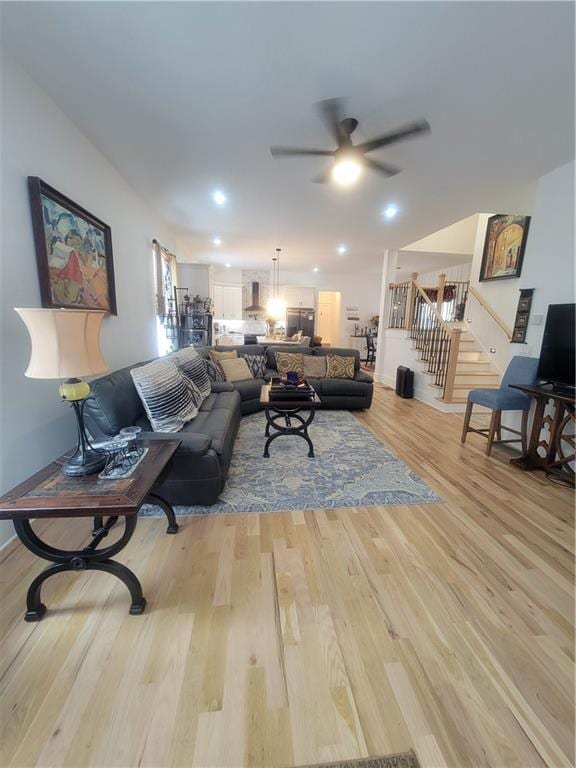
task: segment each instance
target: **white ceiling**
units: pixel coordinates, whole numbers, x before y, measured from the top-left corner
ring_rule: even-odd
[[[4,45],[145,199],[192,238],[194,254],[200,259],[245,266],[269,264],[275,246],[283,246],[283,269],[321,267],[345,271],[375,268],[385,247],[401,247],[480,210],[514,212],[532,180],[573,158],[574,7],[572,3],[504,2],[267,3],[107,2],[93,3],[13,2],[2,4]],[[390,180],[368,173],[356,187],[347,191],[309,181],[324,165],[324,159],[272,160],[268,149],[273,142],[332,148],[331,140],[315,113],[313,102],[333,96],[348,96],[351,114],[361,120],[355,139],[367,138],[414,118],[427,117],[433,134],[374,154],[406,169]],[[402,212],[394,222],[384,223],[379,213],[387,202],[397,202]],[[210,201],[210,191],[219,186],[229,194],[229,206],[218,210]],[[343,241],[350,247],[346,256],[337,255],[336,246]],[[225,243],[219,250],[210,242],[217,233]]]

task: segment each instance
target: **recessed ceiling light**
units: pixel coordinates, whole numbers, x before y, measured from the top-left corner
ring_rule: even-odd
[[[398,205],[392,203],[392,204],[387,205],[384,209],[382,213],[383,217],[388,220],[395,218],[399,211]]]
[[[222,245],[222,241],[220,237],[215,237],[213,240],[213,244],[216,246],[218,246]]]
[[[313,270],[313,272],[317,273],[319,270],[319,268],[318,267],[314,267]]]
[[[231,264],[230,263],[226,263],[225,266],[226,268],[230,268],[231,266]]]
[[[347,246],[343,244],[342,244],[338,246],[337,251],[340,255],[344,255],[347,251]]]
[[[222,207],[226,205],[227,201],[227,197],[225,193],[221,190],[217,189],[212,194],[212,200],[217,206]]]

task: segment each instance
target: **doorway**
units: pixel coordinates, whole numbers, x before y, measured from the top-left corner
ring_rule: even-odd
[[[316,328],[317,335],[322,337],[322,345],[327,344],[336,347],[340,346],[340,317],[341,295],[340,291],[318,291],[318,314]]]

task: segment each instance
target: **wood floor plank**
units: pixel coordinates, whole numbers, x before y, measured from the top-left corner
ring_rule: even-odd
[[[510,450],[498,447],[486,458],[483,439],[470,435],[465,446],[460,443],[461,415],[440,413],[377,385],[373,407],[356,417],[438,493],[440,503],[181,518],[179,534],[166,537],[164,519],[143,518],[120,559],[139,574],[148,603],[144,616],[129,616],[126,587],[105,574],[64,574],[47,581],[44,598],[49,610],[43,622],[27,625],[22,619],[27,585],[44,565],[16,543],[0,554],[0,642],[0,765],[21,767],[148,766],[278,768],[415,749],[423,768],[562,768],[574,765],[574,493],[549,482],[542,473],[525,473],[509,466]],[[58,520],[39,523],[54,544],[81,543],[87,523]]]

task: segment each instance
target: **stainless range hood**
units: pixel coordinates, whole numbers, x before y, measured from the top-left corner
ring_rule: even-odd
[[[266,311],[264,307],[260,305],[259,286],[259,282],[252,282],[252,302],[250,306],[245,307],[244,311],[252,313],[258,313]]]

